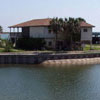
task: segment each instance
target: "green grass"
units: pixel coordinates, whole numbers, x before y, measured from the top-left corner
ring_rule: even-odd
[[[100,50],[100,45],[98,44],[94,44],[96,45],[92,45],[92,50]],[[86,45],[84,49],[84,51],[86,51],[90,50],[90,45]]]
[[[43,53],[70,53],[67,51],[57,51],[47,50],[41,51],[43,50],[33,51],[29,51],[17,49],[12,48],[10,51],[11,52],[17,52],[15,53],[19,52],[26,53],[24,52],[31,53],[36,53],[34,52]],[[96,51],[100,51],[100,45],[98,44],[94,45],[92,45],[92,48],[91,53],[93,50],[93,53],[96,49]],[[86,52],[90,52],[90,45],[86,45],[83,51],[83,52],[88,53]],[[0,51],[1,53],[6,51],[5,50],[4,48],[0,48]]]
[[[11,49],[10,52],[23,52],[24,50],[15,49]],[[5,52],[4,48],[0,48],[0,52]]]

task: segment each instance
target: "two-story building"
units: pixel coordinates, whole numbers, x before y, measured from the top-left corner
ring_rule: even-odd
[[[36,38],[44,38],[46,42],[46,46],[48,47],[55,48],[55,34],[50,32],[49,32],[48,28],[50,25],[50,21],[53,19],[48,18],[46,19],[38,19],[25,22],[15,25],[9,27],[10,29],[10,37],[13,42],[17,42],[15,41],[19,38],[27,37],[25,38],[31,38],[29,37]],[[92,43],[92,29],[94,26],[85,22],[83,22],[80,24],[81,30],[81,42],[84,43]],[[59,34],[58,38],[58,42],[57,40],[59,46],[64,46],[65,44],[64,45],[64,41],[63,37],[64,39],[64,34]]]

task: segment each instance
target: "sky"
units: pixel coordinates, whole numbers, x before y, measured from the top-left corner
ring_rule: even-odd
[[[93,30],[95,32],[100,32],[100,0],[0,0],[0,13],[1,11],[0,18],[0,24],[3,28],[4,31],[9,31],[8,25],[9,26],[23,22],[34,19],[48,18],[59,17],[65,18],[66,17],[80,17],[84,18],[87,22],[96,26]]]

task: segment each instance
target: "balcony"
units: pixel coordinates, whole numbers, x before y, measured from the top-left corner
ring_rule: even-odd
[[[10,38],[21,38],[22,36],[22,32],[11,32],[10,34]]]

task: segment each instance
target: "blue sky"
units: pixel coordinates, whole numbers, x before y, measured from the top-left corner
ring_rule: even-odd
[[[1,14],[0,15],[0,25],[2,25],[4,29],[4,31],[9,31],[9,29],[7,27],[11,25],[26,21],[33,19],[44,18],[46,18],[51,17],[49,18],[56,17],[81,17],[85,19],[86,19],[87,22],[92,24],[96,26],[94,29],[94,31],[100,31],[100,20],[99,22],[100,16],[100,0],[0,0],[0,10]]]

